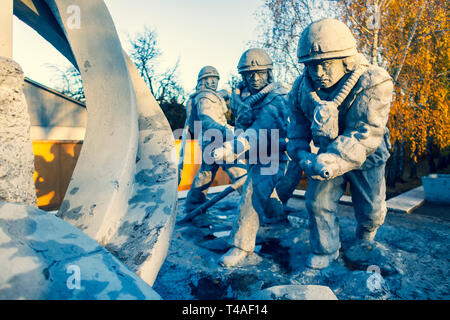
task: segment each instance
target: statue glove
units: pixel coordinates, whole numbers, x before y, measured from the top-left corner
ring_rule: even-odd
[[[216,148],[213,152],[212,156],[216,162],[223,162],[221,161],[229,162],[233,162],[236,158],[236,156],[233,150],[231,143],[227,142],[225,142],[222,147]]]
[[[302,152],[302,155],[299,155],[300,161],[300,166],[306,175],[309,177],[316,175],[315,171],[314,170],[314,164],[316,160],[317,155],[312,153]]]
[[[339,161],[340,158],[337,155],[329,153],[323,153],[318,155],[315,162],[314,166],[314,170],[318,175],[311,178],[319,180],[330,180],[336,178],[344,173],[340,170]]]
[[[301,158],[300,165],[305,174],[311,179],[323,181],[332,179],[339,175],[339,168],[335,158],[333,157],[336,155],[328,154],[322,154],[318,155],[311,153],[302,152],[301,156],[298,156]]]

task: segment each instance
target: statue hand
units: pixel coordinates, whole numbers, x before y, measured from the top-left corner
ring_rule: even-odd
[[[336,155],[328,153],[323,153],[317,156],[316,160],[314,164],[314,172],[318,175],[311,178],[318,180],[329,180],[341,175],[339,166],[338,162],[338,158]]]
[[[220,90],[216,91],[217,93],[218,94],[223,97],[223,98],[225,101],[229,100],[230,96],[230,93],[225,89]]]
[[[310,153],[302,152],[302,154],[298,156],[301,160],[300,162],[300,166],[306,175],[309,177],[316,175],[314,169],[314,163],[315,165],[317,155]]]
[[[212,156],[216,162],[223,162],[223,161],[227,162],[231,162],[235,160],[236,156],[233,151],[231,144],[230,144],[226,142],[222,147],[216,148],[213,152]]]
[[[322,181],[332,179],[337,176],[339,169],[335,161],[331,157],[322,155],[331,155],[329,154],[323,154],[317,155],[312,153],[308,153],[302,152],[301,157],[300,165],[302,169],[309,178]]]

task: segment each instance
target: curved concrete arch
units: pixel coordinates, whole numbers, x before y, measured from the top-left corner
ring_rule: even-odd
[[[136,160],[136,173],[134,181],[134,191],[129,201],[128,211],[117,234],[112,237],[106,246],[107,249],[119,256],[122,261],[139,275],[143,280],[152,285],[166,256],[171,237],[176,220],[177,206],[177,174],[175,143],[170,126],[164,114],[131,60],[126,56],[129,71],[136,95],[138,107],[139,133],[138,153]]]
[[[88,117],[84,142],[81,152],[64,200],[59,211],[58,216],[78,227],[104,245],[118,229],[128,206],[128,200],[131,195],[137,148],[138,130],[136,98],[118,37],[111,16],[102,0],[83,0],[74,2],[73,0],[59,0],[57,1],[46,1],[50,9],[64,31],[79,66],[86,98]],[[75,3],[80,9],[80,29],[66,26],[69,19],[67,8]]]
[[[79,228],[107,248],[151,286],[166,255],[175,220],[177,195],[177,182],[176,160],[173,136],[167,120],[132,63],[124,56],[111,16],[102,0],[20,0],[27,2],[44,2],[63,31],[80,71],[86,96],[88,119],[84,144],[64,200],[58,216]],[[80,28],[70,28],[67,23],[68,19],[67,7],[77,4],[81,13]],[[51,29],[51,23],[41,30],[40,34],[51,39],[54,35],[45,31]]]

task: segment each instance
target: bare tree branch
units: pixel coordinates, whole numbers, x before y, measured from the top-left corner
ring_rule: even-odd
[[[155,68],[158,64],[158,59],[161,55],[161,51],[158,46],[156,31],[147,27],[146,26],[142,33],[138,33],[133,37],[128,39],[131,47],[130,51],[130,55],[141,75],[144,79],[155,98],[160,104],[172,101],[181,101],[182,104],[185,100],[186,94],[184,89],[179,83],[178,75],[179,57],[174,67],[168,69],[161,74],[157,73]]]
[[[418,22],[420,19],[426,6],[427,0],[424,0],[416,19],[412,29],[406,45],[399,65],[395,74],[393,78],[394,83],[397,83],[398,78],[406,58],[408,50],[411,44],[411,42],[414,36]]]

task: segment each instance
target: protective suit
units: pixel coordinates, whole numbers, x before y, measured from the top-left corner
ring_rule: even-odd
[[[191,95],[187,104],[189,113],[187,118],[187,122],[190,128],[196,128],[195,122],[201,123],[201,133],[198,139],[202,152],[202,162],[199,170],[187,195],[185,206],[185,210],[189,212],[195,209],[200,205],[207,201],[207,196],[208,189],[213,181],[220,166],[229,175],[233,182],[246,174],[245,165],[243,161],[236,163],[229,164],[225,163],[220,165],[212,161],[205,161],[205,156],[204,151],[208,152],[208,147],[218,136],[214,134],[220,132],[223,139],[227,138],[232,139],[234,128],[228,125],[225,115],[228,109],[222,95],[215,91],[206,87],[202,80],[208,77],[214,76],[219,77],[215,68],[207,66],[200,71],[198,79],[197,91]],[[212,135],[208,135],[208,130],[216,130]]]
[[[339,200],[349,182],[357,224],[356,234],[359,239],[373,239],[379,226],[383,224],[386,213],[384,171],[390,148],[387,123],[393,88],[392,79],[384,69],[370,64],[361,54],[356,53],[356,42],[347,27],[337,20],[326,19],[311,24],[301,36],[298,54],[300,62],[316,64],[328,59],[345,59],[346,74],[334,85],[328,91],[316,89],[307,70],[296,80],[289,95],[289,103],[291,110],[288,131],[288,153],[305,171],[308,176],[308,189],[306,193],[306,203],[310,218],[311,242],[312,254],[307,263],[311,267],[319,269],[325,267],[337,257],[340,246],[338,221],[336,213]],[[310,154],[310,143],[311,139],[320,149],[318,155]]]
[[[256,236],[260,223],[267,220],[267,210],[270,206],[271,197],[278,181],[284,174],[288,158],[282,143],[286,136],[287,110],[286,106],[287,90],[277,83],[275,83],[271,91],[258,103],[253,108],[254,121],[245,131],[243,135],[248,137],[253,136],[253,132],[259,132],[260,129],[266,129],[268,133],[268,139],[267,153],[274,161],[264,165],[259,157],[254,164],[248,158],[248,176],[243,188],[243,191],[238,210],[238,221],[234,225],[232,233],[233,245],[245,251],[250,252],[254,251]],[[271,154],[271,147],[270,143],[278,142],[278,154],[275,155]],[[279,130],[279,135],[278,139],[271,137],[270,129],[275,129]],[[250,146],[249,153],[255,151],[256,145]],[[265,170],[271,166],[273,166],[273,170]],[[258,147],[263,144],[258,140]],[[277,161],[276,168],[273,163]]]
[[[272,67],[272,61],[262,49],[250,49],[242,55],[238,65],[238,71],[243,75],[244,83],[231,97],[231,107],[236,116],[236,128],[243,130],[233,141],[226,142],[223,147],[215,151],[214,156],[217,160],[231,161],[240,156],[245,156],[247,163],[247,175],[238,209],[237,221],[235,221],[231,236],[233,248],[228,251],[221,259],[220,263],[225,266],[234,266],[254,250],[256,237],[260,222],[267,219],[266,214],[276,183],[284,174],[288,157],[285,151],[285,142],[287,130],[287,90],[278,83],[274,83],[271,71]],[[261,78],[265,80],[258,83],[251,77]],[[250,89],[249,83],[254,86]]]

